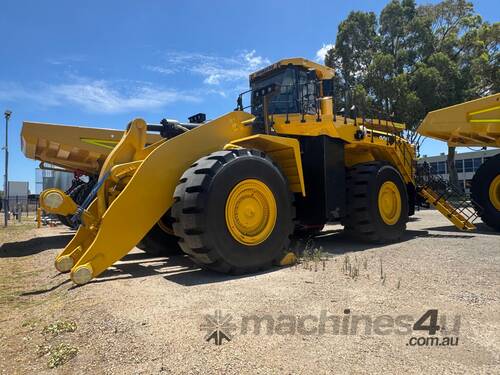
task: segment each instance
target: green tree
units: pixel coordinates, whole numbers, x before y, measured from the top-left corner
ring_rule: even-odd
[[[340,58],[338,61],[340,66],[340,72],[347,86],[352,87],[363,80],[364,72],[370,63],[374,52],[378,49],[377,32],[377,22],[376,15],[372,12],[367,13],[363,12],[351,12],[345,21],[342,21],[339,26],[335,47],[335,51]]]
[[[395,120],[406,123],[409,128],[415,128],[429,111],[469,100],[500,91],[500,23],[491,24],[484,21],[474,10],[472,3],[462,0],[447,0],[434,4],[417,6],[414,0],[392,0],[384,7],[378,18],[374,13],[352,12],[339,24],[335,46],[326,56],[325,63],[337,70],[335,100],[346,108],[353,103],[366,113],[373,115],[378,112],[394,114]],[[457,182],[454,159],[455,148],[449,147],[448,163],[451,183]]]
[[[372,59],[374,52],[378,49],[379,41],[377,31],[377,16],[372,12],[351,12],[346,19],[339,24],[338,29],[335,47],[328,52],[325,58],[325,63],[336,70],[337,74],[334,83],[336,89],[334,96],[338,108],[345,108],[346,111],[354,104],[363,106],[362,110],[366,110],[368,101],[368,91],[365,87],[361,90],[359,84],[363,88],[367,69]]]

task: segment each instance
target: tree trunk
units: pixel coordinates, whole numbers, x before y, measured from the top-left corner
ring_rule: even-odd
[[[453,186],[457,188],[460,193],[463,193],[463,187],[459,184],[458,179],[458,175],[455,164],[455,152],[456,148],[451,146],[448,147],[447,161],[447,165],[449,177],[449,183]]]

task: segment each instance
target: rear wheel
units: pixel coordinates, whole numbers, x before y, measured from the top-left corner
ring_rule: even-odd
[[[383,162],[370,162],[356,165],[349,170],[347,176],[347,215],[343,222],[346,232],[366,241],[378,243],[393,242],[399,240],[405,231],[408,220],[408,200],[406,188],[400,173],[392,166]]]
[[[499,154],[482,164],[473,177],[471,187],[471,198],[476,207],[483,222],[497,231],[500,231],[500,154]]]
[[[173,220],[170,214],[170,209],[153,227],[136,246],[138,248],[142,250],[149,255],[154,256],[166,256],[182,254],[182,251],[178,243],[179,239],[174,233],[172,227]]]
[[[279,169],[264,153],[255,150],[239,149],[238,150],[220,151],[200,159],[184,173],[175,191],[172,215],[175,221],[173,225],[175,234],[181,238],[180,245],[184,252],[204,268],[226,273],[239,274],[259,271],[268,268],[274,263],[279,262],[288,250],[289,238],[293,231],[291,195],[285,178]]]

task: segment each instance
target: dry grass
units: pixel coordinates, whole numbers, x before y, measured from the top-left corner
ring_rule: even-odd
[[[301,253],[296,252],[297,258],[298,260],[296,264],[297,265],[301,264],[303,268],[312,271],[317,272],[321,268],[324,272],[326,268],[326,263],[329,259],[329,255],[324,250],[321,246],[315,246],[315,242],[311,239],[306,242],[304,249]]]
[[[17,241],[25,236],[25,232],[36,228],[37,224],[34,216],[22,216],[21,221],[13,220],[9,220],[7,227],[4,227],[4,222],[3,217],[0,217],[0,245],[1,245],[7,242],[12,242]]]

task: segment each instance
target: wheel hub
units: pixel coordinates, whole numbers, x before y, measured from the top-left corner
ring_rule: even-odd
[[[490,185],[489,190],[489,198],[492,204],[496,209],[500,211],[500,175],[497,175],[493,180]]]
[[[402,209],[401,196],[399,190],[396,185],[396,184],[391,181],[385,181],[380,188],[378,198],[378,204],[380,215],[382,219],[385,223],[389,225],[393,225],[397,223],[401,215],[401,207]]]
[[[228,197],[225,210],[226,224],[233,238],[245,245],[255,246],[266,240],[274,228],[276,222],[277,212],[276,202],[272,191],[261,181],[254,179],[248,179],[240,182],[233,188]]]

